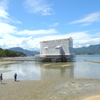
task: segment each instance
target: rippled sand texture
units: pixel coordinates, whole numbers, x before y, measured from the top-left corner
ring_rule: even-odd
[[[90,99],[94,97],[97,98],[99,98],[100,96],[99,97],[100,91],[100,80],[80,79],[75,79],[77,80],[73,79],[75,80],[57,80],[41,81],[22,81],[20,80],[19,82],[15,82],[12,80],[3,80],[3,84],[0,84],[0,100],[100,100],[100,99]],[[97,95],[99,96],[94,96]]]

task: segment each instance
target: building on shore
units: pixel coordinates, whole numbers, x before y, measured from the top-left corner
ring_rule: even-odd
[[[73,55],[73,40],[70,36],[69,38],[62,39],[58,39],[45,41],[41,41],[40,44],[40,60],[44,62],[65,62],[72,61]]]

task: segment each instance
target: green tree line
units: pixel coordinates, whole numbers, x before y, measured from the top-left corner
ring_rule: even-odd
[[[4,51],[1,47],[0,49],[0,57],[14,57],[25,56],[27,55],[22,52],[17,52],[5,49]]]

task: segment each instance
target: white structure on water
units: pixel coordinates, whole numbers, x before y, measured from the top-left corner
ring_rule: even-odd
[[[73,40],[70,36],[70,38],[60,39],[51,40],[45,41],[40,42],[40,56],[43,57],[52,57],[55,56],[53,57],[58,56],[69,56],[73,54],[73,50],[72,52],[73,46]]]

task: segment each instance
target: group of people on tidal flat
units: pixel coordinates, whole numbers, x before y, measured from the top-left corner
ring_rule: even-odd
[[[17,73],[15,73],[14,76],[14,81],[17,81]],[[0,79],[2,85],[3,76],[1,72]]]

